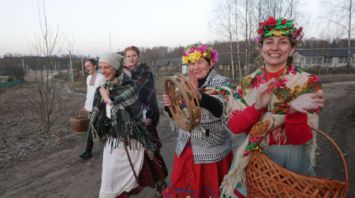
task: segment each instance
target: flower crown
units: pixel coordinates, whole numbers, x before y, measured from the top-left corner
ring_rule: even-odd
[[[301,27],[297,28],[291,19],[279,18],[277,20],[273,17],[271,16],[266,20],[264,21],[259,23],[259,26],[257,32],[258,33],[257,42],[261,41],[265,38],[275,36],[290,36],[299,41],[302,39],[303,35],[302,30],[304,29]]]
[[[218,54],[216,50],[211,47],[209,47],[205,44],[200,43],[196,43],[186,47],[183,51],[182,63],[184,64],[193,63],[197,62],[201,57],[203,57],[213,61],[213,63],[216,63],[218,60]]]

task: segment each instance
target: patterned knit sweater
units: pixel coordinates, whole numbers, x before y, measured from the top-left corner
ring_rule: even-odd
[[[217,162],[225,158],[226,155],[231,151],[232,147],[231,135],[227,127],[226,122],[228,99],[230,93],[230,82],[227,78],[217,74],[215,70],[211,70],[211,71],[203,84],[200,88],[202,92],[214,97],[220,101],[223,105],[224,114],[220,117],[216,117],[209,111],[205,108],[201,108],[201,120],[200,125],[194,128],[190,132],[179,129],[179,134],[176,149],[176,153],[179,157],[190,140],[192,148],[195,163],[198,164],[212,163]]]

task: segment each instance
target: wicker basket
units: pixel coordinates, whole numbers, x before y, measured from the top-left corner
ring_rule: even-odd
[[[86,131],[86,130],[88,126],[88,117],[86,116],[81,116],[80,114],[77,116],[69,119],[69,125],[72,130],[78,132],[82,132]]]
[[[186,80],[184,76],[178,73],[177,75],[169,77],[165,80],[165,93],[170,96],[172,100],[172,104],[169,109],[175,122],[178,126],[184,130],[189,131],[194,127],[199,125],[200,121],[201,114],[199,101],[197,96],[194,91],[191,83],[187,80]]]
[[[349,185],[347,164],[341,151],[335,142],[327,135],[323,132],[317,129],[313,129],[328,139],[335,147],[341,158],[343,163],[345,176],[344,181],[333,180],[329,179],[309,176],[305,176],[294,173],[280,166],[267,157],[267,156],[258,150],[252,151],[250,160],[246,170],[247,176],[247,181],[248,197],[255,198],[287,198],[291,197],[308,198],[323,198],[340,197],[345,198]]]

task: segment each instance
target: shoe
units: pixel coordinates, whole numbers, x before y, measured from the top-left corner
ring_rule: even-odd
[[[167,186],[167,182],[166,184],[165,180],[160,180],[156,183],[155,188],[156,192],[160,193],[160,194],[164,191]]]
[[[86,151],[84,152],[80,155],[80,158],[84,159],[88,159],[92,157],[92,152],[88,150],[84,150]]]

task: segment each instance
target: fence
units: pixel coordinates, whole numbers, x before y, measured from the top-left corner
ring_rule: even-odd
[[[13,87],[24,82],[23,80],[12,80],[14,81],[4,82],[0,82],[0,89],[5,89]]]

